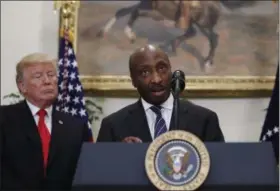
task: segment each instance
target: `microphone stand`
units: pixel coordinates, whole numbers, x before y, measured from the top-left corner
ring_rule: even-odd
[[[174,114],[175,130],[178,130],[179,128],[179,106],[180,108],[179,103],[179,98],[180,90],[180,86],[179,82],[176,82],[175,89],[174,94],[173,92],[174,97],[174,101],[173,105],[174,109]]]

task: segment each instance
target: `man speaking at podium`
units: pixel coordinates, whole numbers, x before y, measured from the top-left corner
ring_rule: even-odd
[[[141,97],[137,102],[126,107],[106,117],[102,120],[101,127],[97,138],[97,142],[126,142],[130,143],[135,142],[150,142],[161,134],[171,130],[175,130],[174,112],[173,109],[174,97],[171,91],[171,85],[172,75],[170,62],[168,56],[161,50],[151,45],[144,46],[146,47],[138,49],[130,56],[129,63],[130,74],[133,85],[138,91]],[[224,141],[224,137],[219,125],[219,121],[216,113],[206,108],[194,104],[189,101],[180,100],[180,105],[178,113],[179,122],[178,129],[187,131],[197,136],[203,141]]]

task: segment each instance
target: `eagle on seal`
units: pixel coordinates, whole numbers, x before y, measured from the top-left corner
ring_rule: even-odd
[[[166,162],[168,166],[171,171],[170,174],[185,174],[187,170],[189,157],[189,152],[187,152],[185,153],[175,154],[171,156],[170,153],[166,153]]]

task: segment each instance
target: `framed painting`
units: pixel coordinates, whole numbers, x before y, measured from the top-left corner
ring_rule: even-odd
[[[268,1],[222,1],[178,1],[139,0],[141,1],[55,1],[56,8],[60,10],[60,23],[61,27],[67,23],[73,33],[74,45],[80,74],[83,86],[86,91],[95,95],[109,97],[113,96],[128,97],[137,95],[136,89],[132,86],[129,74],[128,60],[131,53],[137,48],[150,44],[159,47],[169,55],[173,70],[182,70],[186,76],[186,88],[183,95],[190,97],[256,97],[269,96],[273,86],[278,63],[278,22],[279,17],[278,10],[278,2]]]

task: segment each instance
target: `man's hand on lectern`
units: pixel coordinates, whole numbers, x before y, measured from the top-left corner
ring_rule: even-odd
[[[124,138],[122,142],[129,143],[142,143],[142,140],[137,137],[130,136],[125,138]]]

